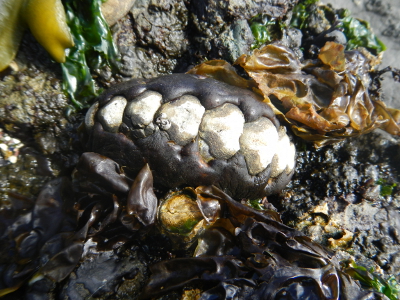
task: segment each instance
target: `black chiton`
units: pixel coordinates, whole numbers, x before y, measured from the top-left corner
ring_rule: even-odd
[[[213,79],[195,75],[183,74],[175,74],[151,79],[136,79],[113,86],[98,98],[97,102],[89,109],[85,119],[87,150],[103,155],[117,162],[129,176],[134,177],[147,162],[152,170],[155,184],[169,188],[184,186],[215,185],[236,198],[256,198],[279,191],[288,183],[294,171],[295,157],[295,149],[286,133],[285,128],[280,126],[271,108],[254,93]]]

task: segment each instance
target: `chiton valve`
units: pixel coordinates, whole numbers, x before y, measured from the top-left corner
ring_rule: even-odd
[[[85,120],[86,135],[85,140],[87,150],[109,157],[118,163],[129,176],[135,176],[147,162],[152,170],[155,184],[167,188],[183,186],[215,185],[236,199],[245,198],[253,199],[280,191],[289,181],[294,171],[295,159],[295,148],[286,133],[286,128],[280,125],[271,108],[256,94],[251,91],[237,87],[203,76],[184,74],[174,74],[151,79],[136,79],[113,86],[100,96],[88,111]]]

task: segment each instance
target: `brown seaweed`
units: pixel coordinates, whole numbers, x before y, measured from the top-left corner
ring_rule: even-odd
[[[321,50],[317,59],[300,62],[292,50],[277,43],[267,45],[260,49],[255,49],[252,55],[243,55],[235,62],[247,72],[251,79],[247,80],[238,75],[233,67],[228,64],[224,64],[219,61],[209,61],[193,68],[189,73],[212,77],[253,90],[263,95],[264,101],[272,107],[275,113],[289,125],[295,134],[319,147],[347,138],[367,133],[377,128],[381,128],[394,135],[400,135],[400,113],[398,109],[388,108],[376,93],[371,94],[369,90],[371,82],[370,74],[373,57],[364,54],[362,50],[345,51],[343,45],[328,41]],[[227,79],[223,79],[222,73]]]
[[[152,274],[149,281],[142,294],[143,299],[156,297],[172,290],[181,288],[188,284],[196,284],[201,283],[208,288],[202,292],[200,299],[231,299],[236,297],[250,299],[363,299],[367,295],[373,299],[383,299],[381,295],[373,292],[362,290],[359,285],[341,270],[332,252],[313,242],[301,233],[282,224],[275,212],[265,211],[258,211],[234,200],[215,187],[199,187],[195,190],[199,197],[217,200],[220,204],[219,213],[222,217],[205,230],[199,239],[198,246],[192,258],[180,258],[158,262],[150,268]]]
[[[70,182],[65,178],[61,177],[46,184],[39,195],[33,207],[24,214],[16,211],[9,213],[16,218],[1,234],[2,249],[1,254],[1,265],[7,265],[8,272],[2,272],[0,291],[0,297],[18,289],[25,281],[45,275],[60,281],[70,274],[77,264],[81,256],[83,243],[86,237],[87,226],[74,233],[75,225],[70,190]],[[1,216],[0,222],[8,219]],[[31,278],[36,273],[36,277]]]
[[[202,286],[201,299],[230,299],[234,297],[250,299],[361,299],[367,296],[371,299],[383,299],[380,294],[364,290],[351,278],[342,272],[332,252],[313,242],[302,233],[281,223],[280,217],[276,212],[267,210],[259,211],[235,200],[214,186],[201,186],[191,190],[204,220],[198,223],[205,227],[197,237],[197,246],[191,257],[183,257],[160,261],[150,267],[151,276],[141,295],[143,299],[159,296],[189,284]],[[97,237],[106,242],[107,230],[120,232],[121,225],[133,234],[117,239],[113,247],[119,247],[130,240],[134,234],[148,231],[149,225],[156,224],[158,216],[154,213],[158,206],[158,200],[154,193],[149,168],[145,167],[133,184],[131,193],[117,196],[95,187],[91,193],[84,192],[75,205],[69,194],[71,187],[63,178],[47,184],[29,214],[18,218],[2,233],[1,242],[10,246],[2,252],[2,275],[0,295],[11,293],[27,282],[34,282],[46,277],[53,282],[61,282],[76,268],[83,254],[84,243],[90,237]],[[109,180],[127,182],[122,172],[119,177],[111,176]],[[14,252],[13,261],[5,261],[5,252]],[[89,182],[93,177],[89,173],[85,173]],[[75,178],[84,178],[78,171]],[[0,218],[1,221],[10,222],[8,218]],[[101,182],[111,189],[113,185]],[[30,260],[23,259],[29,255]],[[102,158],[94,156],[95,160]]]

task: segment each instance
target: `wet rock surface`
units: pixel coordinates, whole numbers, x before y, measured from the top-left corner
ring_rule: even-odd
[[[59,127],[68,122],[64,114],[69,102],[61,90],[61,69],[58,63],[52,62],[46,51],[36,42],[31,34],[27,33],[20,48],[16,62],[15,71],[4,71],[4,73],[11,72],[11,74],[4,74],[0,83],[0,117],[2,125],[9,132],[26,140],[32,139],[32,134],[38,133],[42,134],[43,129]]]
[[[143,284],[147,278],[148,274],[145,262],[146,260],[145,255],[133,247],[124,251],[121,250],[117,252],[112,250],[97,252],[96,250],[90,251],[90,247],[96,248],[97,244],[90,239],[85,244],[87,254],[82,256],[82,260],[79,266],[71,275],[67,283],[61,292],[61,297],[65,299],[78,299],[115,297],[119,299],[127,297],[131,298],[135,298],[139,296],[139,291],[143,288]]]
[[[386,184],[390,185],[399,181],[400,160],[398,154],[400,149],[399,138],[390,136],[381,131],[377,131],[354,139],[349,139],[339,144],[325,147],[319,150],[309,149],[298,151],[297,168],[292,180],[283,199],[269,199],[283,214],[283,221],[303,231],[314,240],[338,250],[346,250],[353,254],[356,261],[361,261],[387,275],[394,275],[398,277],[398,259],[400,248],[398,235],[399,229],[399,221],[400,193],[396,187],[389,195],[381,196],[380,191]],[[378,180],[386,183],[382,185],[377,184]]]
[[[70,172],[73,168],[79,155],[72,148],[72,141],[76,135],[76,128],[82,116],[67,117],[66,113],[69,103],[61,88],[61,70],[60,65],[52,61],[45,50],[38,44],[30,33],[26,33],[18,53],[14,70],[7,70],[1,75],[0,86],[0,125],[6,134],[19,139],[24,146],[19,150],[16,159],[16,163],[9,163],[3,155],[0,176],[1,185],[0,189],[2,209],[8,208],[11,204],[19,206],[15,202],[34,201],[44,183],[58,175]]]
[[[299,140],[296,174],[284,193],[267,199],[281,212],[285,223],[301,230],[316,241],[335,249],[337,259],[354,259],[368,267],[373,267],[385,277],[395,274],[400,281],[400,226],[399,222],[400,196],[399,188],[395,187],[390,195],[380,196],[381,186],[375,182],[383,178],[387,185],[399,182],[400,162],[400,139],[377,132],[317,150]],[[240,55],[249,51],[253,39],[246,19],[260,13],[267,12],[276,17],[285,15],[297,1],[208,1],[207,9],[201,1],[167,1],[137,0],[127,16],[120,20],[112,29],[122,55],[121,72],[115,76],[106,70],[98,71],[98,85],[105,87],[130,78],[147,78],[186,70],[204,59],[222,58],[232,62]],[[0,168],[0,210],[5,216],[12,206],[19,212],[31,209],[44,183],[59,175],[70,175],[82,150],[76,142],[76,130],[84,116],[66,117],[68,102],[61,89],[61,72],[59,66],[51,61],[46,53],[28,33],[24,39],[17,58],[18,70],[0,76],[0,126],[10,134],[21,139],[26,146],[21,150],[16,164],[8,164]],[[57,285],[49,280],[37,281],[33,289],[27,286],[3,299],[19,299],[25,295],[33,299],[67,297],[82,299],[89,297],[123,299],[137,297],[149,276],[148,267],[154,262],[176,256],[184,256],[183,252],[173,253],[167,239],[157,237],[151,238],[135,237],[136,245],[124,248],[115,241],[113,250],[89,250],[71,276]],[[372,26],[389,48],[382,66],[390,64],[397,67],[394,54],[398,49],[398,4],[395,0],[379,1],[366,0],[357,2],[345,1],[335,2],[335,8],[354,4],[352,11],[355,16],[366,19],[371,15]],[[388,105],[397,106],[396,93],[384,86]],[[0,268],[4,275],[0,280],[0,290],[13,269],[4,272],[4,263]],[[180,299],[181,293],[171,292],[160,299]],[[2,249],[1,262],[6,262],[10,254]],[[0,226],[0,235],[5,234],[7,222]],[[393,87],[393,80],[387,79],[389,86]],[[112,229],[109,233],[112,237],[117,229]],[[84,246],[90,248],[89,240]]]
[[[290,10],[297,1],[274,1],[266,0],[254,2],[244,1],[208,1],[206,6],[204,1],[168,1],[136,0],[129,14],[113,26],[114,37],[118,42],[122,57],[122,73],[123,77],[148,78],[173,72],[184,72],[205,59],[223,59],[232,62],[242,54],[249,52],[251,45],[254,41],[247,19],[258,14],[267,13],[277,18],[285,18],[286,13]]]
[[[292,8],[296,1],[239,1],[233,0],[231,1],[211,1],[207,2],[201,1],[191,1],[189,6],[194,18],[192,18],[193,24],[197,34],[192,38],[199,46],[198,55],[206,55],[211,57],[224,59],[231,62],[235,60],[242,54],[249,53],[250,48],[254,40],[248,33],[251,32],[249,25],[243,21],[260,14],[267,14],[272,17],[279,18],[286,15],[288,11]]]

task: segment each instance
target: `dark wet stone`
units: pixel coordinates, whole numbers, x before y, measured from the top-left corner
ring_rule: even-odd
[[[36,197],[39,193],[43,185],[43,183],[54,177],[58,172],[57,168],[53,165],[51,161],[33,149],[31,148],[22,148],[15,164],[9,164],[0,168],[0,206],[3,210],[11,206],[16,207],[23,207],[25,204],[34,203]]]
[[[183,1],[154,0],[137,0],[131,9],[131,13],[133,20],[133,26],[137,37],[141,46],[157,49],[168,57],[180,57],[185,50],[188,44],[185,31],[188,20],[188,12]]]
[[[217,49],[218,57],[222,57],[229,61],[234,62],[237,58],[243,54],[251,53],[251,46],[254,42],[254,38],[247,20],[239,19],[234,21],[233,21],[231,25],[227,28],[220,34],[219,38],[214,41],[214,47]]]
[[[259,14],[265,14],[271,17],[285,19],[285,16],[297,1],[293,0],[287,1],[282,0],[274,1],[269,0],[257,1],[247,1],[235,0],[223,1],[211,0],[209,1],[190,1],[188,6],[193,15],[191,21],[196,31],[195,35],[191,37],[192,43],[197,45],[193,52],[201,56],[210,56],[213,58],[220,58],[232,62],[242,54],[248,53],[253,42],[252,36],[248,37],[242,35],[250,30],[249,25],[244,22]],[[227,39],[227,36],[232,38]]]
[[[294,51],[298,59],[301,60],[303,59],[303,53],[300,48],[302,41],[303,34],[302,34],[301,30],[294,28],[290,28],[283,31],[282,42],[284,46],[288,47]]]
[[[392,195],[380,196],[381,185],[376,182],[380,179],[384,180],[387,184],[398,183],[400,167],[398,154],[400,150],[399,138],[390,136],[380,131],[349,140],[317,150],[299,151],[296,172],[284,198],[276,202],[269,196],[269,200],[283,212],[283,219],[289,224],[304,231],[318,241],[326,245],[336,244],[345,234],[344,230],[348,231],[353,235],[338,248],[350,251],[356,261],[365,262],[379,269],[387,276],[400,273],[393,272],[399,269],[398,261],[400,246],[398,238],[400,212],[399,214],[400,199],[398,191],[394,188]],[[319,211],[324,205],[327,210],[321,214],[325,219],[324,224],[319,221],[320,214],[312,214],[315,210]]]
[[[121,54],[121,60],[119,68],[119,74],[113,75],[109,72],[104,72],[104,70],[98,70],[102,84],[108,87],[112,84],[123,80],[127,78],[149,78],[158,76],[162,74],[169,74],[173,72],[177,64],[177,60],[183,56],[188,46],[187,34],[186,29],[188,17],[188,12],[182,1],[161,1],[141,0],[135,2],[128,15],[123,18],[112,27],[113,36]]]
[[[137,297],[147,278],[147,270],[141,253],[128,250],[121,255],[117,255],[114,250],[97,252],[94,248],[95,243],[91,240],[88,240],[85,245],[88,252],[84,257],[80,265],[70,276],[68,281],[61,292],[61,299],[87,299],[88,297],[101,298],[105,298],[112,295],[114,299],[125,299],[129,294],[129,298],[133,299]]]

